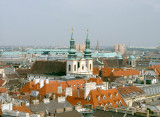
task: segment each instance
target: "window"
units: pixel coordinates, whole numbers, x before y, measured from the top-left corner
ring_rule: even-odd
[[[104,94],[103,99],[105,99],[105,95]]]
[[[78,62],[78,69],[80,66],[80,62]]]
[[[92,69],[92,65],[90,63],[90,71]]]
[[[100,102],[100,96],[99,96],[97,98]]]
[[[112,103],[110,103],[110,107],[113,108],[112,105]]]
[[[74,65],[74,71],[76,71],[76,65]]]
[[[110,98],[112,98],[112,94],[111,93]]]
[[[68,71],[71,71],[71,65],[68,66]]]
[[[82,65],[82,70],[84,70],[84,65]]]

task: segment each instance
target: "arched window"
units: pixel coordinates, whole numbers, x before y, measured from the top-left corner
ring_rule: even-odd
[[[74,65],[74,71],[76,71],[76,65]]]
[[[92,69],[92,65],[90,63],[90,71]]]
[[[80,66],[80,62],[78,62],[78,69]]]
[[[71,65],[68,66],[68,71],[71,71]]]
[[[84,70],[84,65],[82,65],[82,70]]]

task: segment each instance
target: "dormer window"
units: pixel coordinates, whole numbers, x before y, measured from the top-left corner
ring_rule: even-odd
[[[104,101],[106,97],[105,98],[105,94],[103,97]]]
[[[81,85],[82,87],[82,84]]]
[[[123,106],[121,101],[120,99],[119,103],[122,107]]]
[[[76,85],[73,86],[76,87]]]
[[[116,95],[117,99],[118,97],[118,92]]]
[[[112,103],[109,104],[111,108],[113,108]]]
[[[100,96],[99,96],[97,98],[100,102]]]
[[[110,94],[110,98],[112,98],[112,94]]]
[[[91,100],[90,99],[90,97],[87,97],[87,101]]]

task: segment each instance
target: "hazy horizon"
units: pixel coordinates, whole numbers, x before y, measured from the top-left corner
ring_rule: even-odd
[[[91,46],[96,46],[97,40],[99,40],[100,46],[112,46],[116,43],[124,43],[128,46],[134,46],[153,47],[157,46],[160,38],[160,0],[103,0],[99,1],[95,0],[63,0],[59,1],[47,0],[48,1],[40,0],[1,0],[0,3],[0,46],[7,45],[23,45],[21,46],[31,45],[42,46],[40,45],[49,46],[69,46],[69,42],[71,35],[71,30],[73,26],[74,30],[74,38],[77,43],[84,43],[86,38],[86,33],[87,27],[89,30],[89,37],[91,42]]]

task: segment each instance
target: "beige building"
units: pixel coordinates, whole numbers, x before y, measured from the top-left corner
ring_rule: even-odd
[[[78,51],[83,52],[85,49],[86,45],[84,44],[75,44],[75,49]]]
[[[119,51],[121,54],[122,55],[125,53],[126,49],[126,48],[125,44],[115,44],[114,47],[114,51],[118,53]]]

